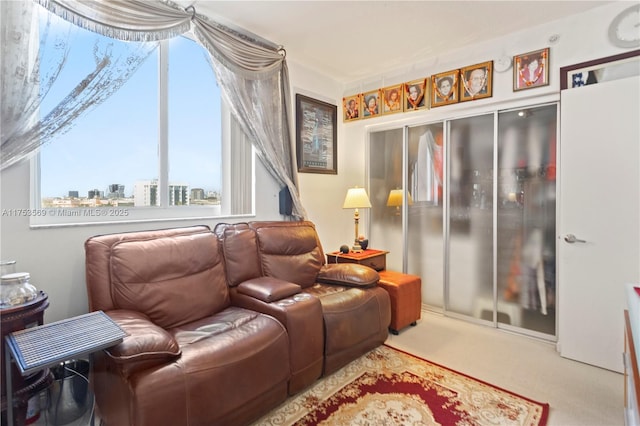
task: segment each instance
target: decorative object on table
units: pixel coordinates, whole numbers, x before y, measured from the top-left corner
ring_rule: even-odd
[[[362,110],[362,98],[360,93],[355,95],[349,96],[343,98],[343,122],[353,121],[361,118]]]
[[[371,204],[365,189],[357,187],[349,188],[343,204],[343,209],[355,209],[354,215],[355,227],[355,232],[354,245],[351,249],[355,252],[359,252],[362,251],[359,240],[358,226],[359,220],[359,208],[371,208]]]
[[[395,189],[390,191],[387,201],[387,207],[395,207],[395,215],[401,215],[401,207],[403,204],[403,189]],[[413,200],[410,193],[407,190],[407,201],[409,206],[413,205]]]
[[[517,91],[522,90],[549,85],[549,60],[550,48],[542,49],[514,56],[513,79],[513,91]]]
[[[382,110],[381,113],[384,114],[398,113],[403,111],[403,84],[398,84],[386,87],[381,90],[382,101],[381,99]]]
[[[431,106],[436,107],[456,103],[459,101],[458,93],[459,79],[459,69],[449,71],[433,75],[431,78],[432,85],[431,96]]]
[[[339,251],[344,254],[348,254],[350,251],[350,250],[349,246],[345,244],[340,246],[340,250]]]
[[[460,101],[468,101],[490,97],[492,96],[493,61],[488,61],[486,62],[477,64],[460,69],[460,79],[461,83],[460,88]]]
[[[424,78],[407,82],[404,85],[404,111],[413,111],[428,108],[428,78]]]
[[[363,110],[362,117],[367,118],[376,117],[380,115],[381,111],[380,107],[381,95],[381,89],[378,89],[366,92],[362,95],[363,103]]]
[[[338,424],[364,424],[368,422],[379,424],[398,424],[398,418],[402,419],[402,424],[483,425],[496,425],[500,424],[539,426],[547,424],[550,404],[541,403],[399,350],[383,345],[355,360],[349,366],[323,378],[307,390],[293,397],[281,406],[255,422],[254,426]]]
[[[3,260],[1,261],[0,262],[0,277],[5,275],[10,274],[17,272],[16,269],[16,261],[14,260]]]
[[[624,9],[616,15],[610,23],[608,31],[609,39],[615,46],[623,48],[629,48],[640,47],[640,4],[636,4]]]
[[[360,235],[358,239],[359,241],[360,247],[361,245],[362,250],[366,250],[368,246],[369,242],[368,239],[366,239],[364,235]]]
[[[30,274],[26,272],[16,272],[18,273],[7,274],[0,277],[0,308],[5,308],[12,307],[24,304],[33,300],[38,296],[38,292],[35,286],[30,283]]]
[[[301,95],[296,93],[296,142],[298,171],[308,173],[337,174],[337,106]]]

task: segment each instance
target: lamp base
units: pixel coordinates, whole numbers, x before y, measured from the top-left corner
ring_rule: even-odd
[[[352,248],[351,249],[352,252],[359,253],[363,251],[363,250],[360,244],[359,240],[356,240]]]

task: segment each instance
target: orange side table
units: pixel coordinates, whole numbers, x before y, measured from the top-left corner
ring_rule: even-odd
[[[421,316],[421,277],[414,275],[387,270],[379,271],[380,278],[378,285],[386,290],[390,296],[391,306],[391,315],[390,332],[395,335],[399,334],[399,330],[410,325],[414,327]]]

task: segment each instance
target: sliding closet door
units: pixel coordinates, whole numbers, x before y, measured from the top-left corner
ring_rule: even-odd
[[[494,302],[493,277],[493,232],[494,128],[494,114],[478,116],[450,121],[448,189],[448,255],[446,297],[445,309],[450,312],[485,320],[493,321]]]
[[[375,132],[369,135],[369,194],[372,206],[370,210],[371,217],[370,244],[372,248],[388,250],[387,269],[418,275],[422,278],[422,302],[432,308],[442,309],[444,290],[443,181],[443,123]]]
[[[498,148],[499,160],[497,218],[497,300],[498,322],[549,335],[555,335],[556,325],[556,249],[556,156],[557,106],[555,104],[531,108],[501,112],[498,119]]]
[[[408,192],[407,225],[407,259],[406,272],[420,276],[422,280],[422,302],[431,308],[442,309],[444,294],[444,243],[443,220],[443,160],[444,156],[443,137],[443,123],[438,123],[408,128],[407,138],[408,142],[407,183]]]

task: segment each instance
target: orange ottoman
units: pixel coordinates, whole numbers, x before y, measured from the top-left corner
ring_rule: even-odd
[[[420,276],[385,270],[379,272],[380,279],[378,285],[387,291],[390,297],[391,305],[391,315],[390,332],[396,336],[399,330],[409,325],[415,326],[417,321],[421,315],[421,280]]]

